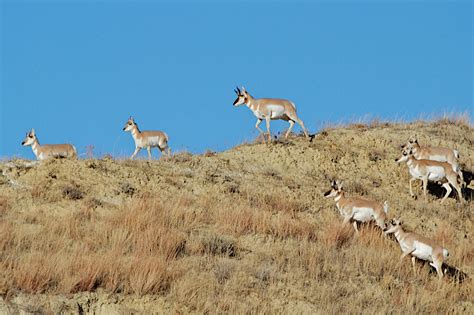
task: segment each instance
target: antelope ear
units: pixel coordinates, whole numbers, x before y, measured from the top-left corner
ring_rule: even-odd
[[[242,92],[245,93],[246,93],[246,91],[244,87],[242,85]]]
[[[33,127],[30,132],[32,136],[33,135],[34,137],[35,133],[35,129]]]

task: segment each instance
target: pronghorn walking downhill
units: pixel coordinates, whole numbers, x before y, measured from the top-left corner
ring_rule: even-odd
[[[336,206],[342,216],[344,217],[343,224],[348,224],[351,220],[356,233],[358,234],[357,222],[363,223],[373,221],[383,230],[386,228],[385,222],[388,209],[388,205],[386,201],[382,204],[378,202],[358,197],[345,197],[345,194],[343,190],[343,184],[338,181],[333,181],[331,185],[331,190],[328,191],[323,195],[327,198],[333,198],[336,202]]]
[[[406,162],[410,175],[409,186],[410,194],[413,198],[415,196],[412,189],[412,182],[418,179],[422,180],[423,184],[423,190],[425,201],[427,198],[427,187],[428,181],[436,181],[441,183],[446,190],[446,195],[441,199],[441,204],[446,200],[452,191],[451,185],[455,188],[458,194],[459,200],[462,204],[463,200],[461,189],[461,181],[458,173],[454,171],[452,165],[446,162],[442,162],[424,159],[418,160],[414,158],[412,149],[405,147],[402,150],[402,156],[398,159],[394,160],[398,163]]]
[[[297,115],[295,104],[288,100],[283,99],[263,98],[257,99],[252,97],[244,88],[240,89],[237,87],[234,91],[238,96],[232,105],[237,106],[245,104],[254,114],[257,118],[257,122],[255,126],[262,135],[266,135],[259,127],[260,123],[265,119],[269,143],[271,141],[270,122],[272,120],[281,120],[288,121],[290,125],[284,137],[287,138],[296,122],[300,125],[306,137],[312,139],[309,135],[302,120]]]
[[[423,159],[444,162],[451,164],[454,171],[457,172],[460,177],[462,185],[464,184],[463,174],[459,164],[459,151],[453,149],[442,147],[436,147],[420,146],[416,136],[410,138],[406,144],[402,145],[402,149],[405,148],[411,149],[415,159],[419,160]]]
[[[130,116],[128,120],[122,130],[131,132],[133,138],[135,143],[135,150],[131,156],[130,159],[134,158],[142,148],[146,148],[148,152],[148,158],[151,159],[151,149],[155,147],[159,149],[163,153],[169,156],[171,153],[168,143],[169,139],[167,134],[162,131],[140,131],[137,124],[135,123],[134,119]]]
[[[402,227],[402,222],[398,219],[392,219],[385,232],[386,235],[393,233],[398,242],[403,253],[400,258],[400,262],[408,255],[412,255],[412,263],[414,272],[416,272],[415,262],[416,258],[426,261],[429,261],[431,266],[433,266],[436,270],[440,279],[443,277],[442,266],[443,262],[449,255],[448,250],[444,248],[436,242],[428,238],[413,232],[405,232]]]
[[[73,145],[69,144],[54,144],[40,145],[34,129],[31,129],[26,135],[25,139],[20,143],[24,146],[31,146],[34,153],[37,159],[41,161],[46,159],[53,158],[77,158],[77,153],[76,149]]]

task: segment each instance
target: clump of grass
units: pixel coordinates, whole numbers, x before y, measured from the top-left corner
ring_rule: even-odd
[[[120,186],[120,192],[128,196],[132,197],[135,193],[136,189],[129,183],[127,182],[123,182]]]
[[[0,217],[2,217],[7,211],[9,207],[9,203],[7,198],[0,196]]]
[[[85,194],[77,185],[68,185],[62,188],[62,196],[67,199],[72,200],[79,200],[84,198]]]
[[[329,247],[340,248],[348,244],[352,238],[353,232],[352,226],[348,224],[344,225],[338,222],[339,223],[333,223],[328,225],[324,230],[323,237],[323,241],[325,245]]]
[[[231,277],[235,270],[236,264],[235,262],[228,259],[220,259],[216,264],[214,268],[214,274],[218,283],[222,285],[226,283]]]
[[[171,158],[172,161],[178,163],[182,163],[189,162],[191,161],[193,156],[191,153],[184,151],[183,152],[175,153]]]
[[[193,237],[192,252],[203,255],[232,257],[236,257],[238,253],[238,247],[234,239],[227,237],[207,232],[209,233],[200,233]]]

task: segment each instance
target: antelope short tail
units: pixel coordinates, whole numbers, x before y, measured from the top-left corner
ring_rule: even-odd
[[[444,258],[445,258],[449,257],[449,253],[447,249],[443,249],[443,254]]]
[[[73,154],[72,158],[73,158],[77,159],[78,157],[77,151],[75,146],[73,144],[72,146],[73,150]]]
[[[387,215],[389,209],[387,201],[385,201],[383,205],[384,211]]]
[[[457,159],[459,159],[459,151],[457,150],[453,150],[454,154]]]

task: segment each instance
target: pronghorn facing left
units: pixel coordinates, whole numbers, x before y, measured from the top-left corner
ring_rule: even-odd
[[[149,159],[151,159],[151,148],[156,147],[163,153],[164,152],[169,156],[171,153],[168,144],[169,139],[167,133],[160,131],[140,131],[137,124],[135,122],[131,115],[123,128],[124,131],[130,131],[134,140],[135,144],[135,150],[131,157],[132,160],[142,148],[147,148],[148,154]]]
[[[352,219],[353,223],[353,227],[358,235],[357,222],[365,223],[363,222],[375,221],[376,225],[385,230],[386,226],[385,222],[388,209],[388,205],[386,201],[382,204],[376,201],[355,197],[345,197],[342,184],[338,181],[333,181],[331,185],[331,189],[323,195],[327,198],[335,198],[337,208],[344,219],[343,224],[348,224]]]
[[[415,159],[411,148],[405,147],[402,150],[402,156],[398,159],[394,160],[398,163],[406,162],[411,177],[409,181],[410,196],[415,197],[412,188],[412,182],[418,179],[421,179],[423,183],[423,190],[426,201],[427,197],[427,188],[428,180],[441,182],[443,187],[446,189],[446,193],[440,202],[442,203],[446,200],[452,191],[451,185],[455,188],[458,194],[459,200],[462,204],[463,200],[460,184],[458,181],[459,177],[458,173],[454,171],[452,165],[446,162],[442,162],[424,159],[420,160]]]
[[[444,248],[436,242],[430,239],[413,232],[405,232],[401,226],[402,222],[398,219],[392,219],[389,225],[385,232],[386,235],[393,233],[399,244],[403,253],[400,257],[400,262],[408,255],[412,255],[412,263],[414,272],[416,273],[415,262],[416,258],[430,262],[430,265],[434,267],[436,270],[440,279],[443,277],[442,266],[443,262],[449,255],[448,250]]]
[[[259,127],[260,124],[265,118],[269,142],[271,141],[270,124],[270,120],[281,120],[288,121],[290,125],[284,137],[287,138],[296,122],[301,126],[306,137],[310,138],[302,120],[297,116],[295,104],[289,100],[281,99],[266,98],[254,99],[242,86],[242,91],[238,87],[234,90],[237,95],[237,98],[232,105],[237,106],[245,104],[252,111],[257,118],[257,122],[255,126],[260,133],[264,135],[265,134]]]
[[[77,158],[77,153],[76,149],[73,145],[69,144],[60,144],[40,145],[34,129],[31,129],[31,131],[27,132],[25,139],[20,143],[24,146],[31,146],[34,153],[37,159],[41,161],[50,158]]]
[[[419,160],[423,159],[437,161],[442,162],[446,162],[452,165],[454,171],[457,172],[460,177],[462,185],[464,183],[463,174],[459,164],[459,152],[453,149],[442,147],[434,147],[420,146],[416,137],[414,136],[409,138],[408,142],[406,144],[402,145],[402,149],[406,148],[412,150],[413,155],[415,159]]]

